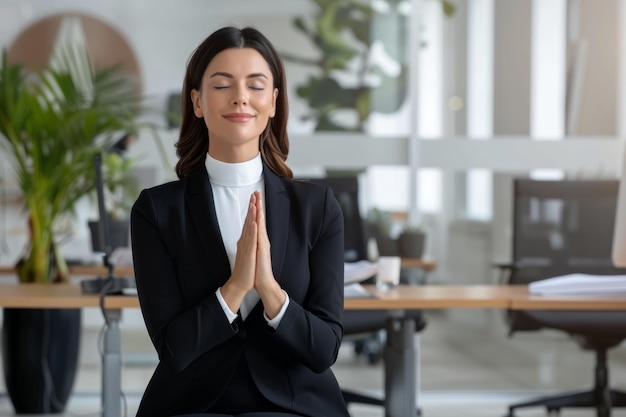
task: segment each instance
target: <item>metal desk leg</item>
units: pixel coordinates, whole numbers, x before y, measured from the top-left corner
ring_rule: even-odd
[[[121,318],[121,310],[107,310],[105,312],[108,322],[108,326],[104,335],[104,347],[102,377],[102,394],[103,417],[121,417],[121,368],[122,364],[121,357],[121,339],[120,335],[119,322]]]
[[[415,332],[415,323],[413,319],[405,318],[389,318],[387,324],[386,344],[384,350],[385,382],[385,417],[411,417],[417,415],[417,386]]]

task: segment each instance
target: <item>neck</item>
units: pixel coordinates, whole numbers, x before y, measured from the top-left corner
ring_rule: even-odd
[[[258,148],[245,147],[245,146],[240,147],[220,148],[216,148],[209,146],[208,154],[213,158],[222,162],[231,163],[239,163],[248,161],[256,157],[259,153]]]

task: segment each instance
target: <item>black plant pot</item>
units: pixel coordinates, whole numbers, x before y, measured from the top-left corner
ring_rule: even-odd
[[[425,244],[426,234],[422,232],[416,232],[405,232],[401,233],[398,239],[398,243],[400,256],[410,258],[422,258],[424,250]]]
[[[78,362],[81,322],[81,309],[33,309],[5,308],[4,313],[2,341],[2,353],[6,387],[16,414],[46,414],[63,412],[73,388]]]
[[[110,234],[109,234],[111,249],[112,251],[119,247],[128,247],[129,237],[129,219],[121,220],[114,220],[109,218],[108,223]],[[95,252],[104,252],[104,236],[101,236],[99,222],[95,221],[89,221],[88,224],[90,229],[92,249]]]

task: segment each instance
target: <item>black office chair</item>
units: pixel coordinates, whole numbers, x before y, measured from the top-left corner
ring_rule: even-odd
[[[358,178],[354,176],[344,177],[331,177],[311,179],[306,180],[330,187],[341,205],[344,218],[344,258],[347,263],[367,259],[365,227],[359,211],[358,188]],[[389,314],[385,311],[359,310],[345,310],[344,315],[344,335],[355,343],[355,354],[366,354],[370,363],[374,363],[382,357],[382,346],[385,337],[380,334],[385,331]],[[347,404],[356,403],[384,406],[384,399],[374,397],[343,389],[342,393]],[[421,331],[426,325],[421,310],[407,311],[407,316],[415,321],[416,331]]]
[[[602,275],[625,274],[626,270],[613,267],[611,260],[612,239],[618,187],[618,180],[586,180],[540,181],[517,178],[514,182],[513,243],[513,264],[500,267],[507,272],[509,284],[527,284],[534,281],[571,273],[584,273]],[[616,311],[591,312],[587,311],[511,310],[506,313],[511,334],[518,331],[536,331],[544,328],[564,331],[577,341],[583,349],[592,350],[596,357],[594,385],[590,390],[547,397],[511,405],[507,417],[513,417],[516,409],[534,406],[545,406],[548,412],[558,412],[565,407],[583,407],[596,408],[598,417],[608,417],[612,407],[626,406],[626,393],[610,389],[608,381],[607,350],[626,340],[626,312]]]

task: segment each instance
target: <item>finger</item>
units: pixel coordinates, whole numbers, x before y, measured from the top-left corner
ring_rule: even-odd
[[[256,212],[257,218],[256,216],[258,224],[264,228],[265,228],[265,219],[263,206],[263,202],[261,196],[261,194],[257,191],[256,193],[255,191],[256,204],[257,214]]]
[[[265,245],[269,247],[269,237],[267,231],[267,226],[266,222],[265,211],[263,208],[263,203],[260,192],[257,197],[257,220],[259,232],[258,239],[259,239],[259,243]]]
[[[249,204],[248,209],[238,244],[238,252],[247,253],[243,256],[249,256],[251,251],[256,252],[256,247],[258,238],[258,234],[256,220],[256,207],[252,199]]]
[[[250,199],[246,216],[244,220],[244,228],[252,224],[257,221],[256,216],[257,218],[257,213],[255,198],[253,194]]]

